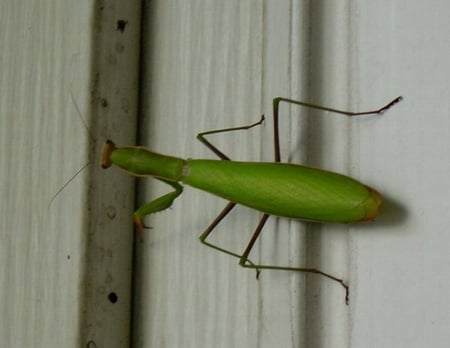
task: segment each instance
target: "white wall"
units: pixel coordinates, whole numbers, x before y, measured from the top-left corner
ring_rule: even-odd
[[[449,340],[447,298],[449,283],[447,178],[448,116],[448,5],[443,1],[331,1],[153,1],[143,2],[143,27],[137,4],[48,1],[3,1],[0,10],[0,64],[1,218],[0,241],[0,307],[5,318],[0,325],[1,346],[40,347],[128,347],[131,339],[137,347],[400,347],[445,346]],[[350,304],[345,306],[343,287],[321,277],[284,272],[263,272],[257,281],[254,272],[238,267],[237,260],[202,246],[197,238],[226,202],[188,187],[171,208],[145,220],[151,227],[142,243],[135,243],[134,267],[131,216],[134,193],[132,179],[116,169],[101,171],[95,163],[72,181],[51,203],[52,197],[76,171],[89,161],[97,161],[104,138],[111,138],[119,145],[143,144],[159,152],[185,157],[215,157],[194,138],[199,131],[255,122],[263,112],[268,120],[263,127],[242,133],[210,138],[235,160],[273,160],[271,105],[273,96],[292,97],[342,109],[363,110],[379,106],[400,94],[406,99],[384,115],[353,119],[286,106],[281,109],[284,160],[312,165],[348,174],[378,189],[386,197],[382,212],[375,222],[344,226],[308,224],[272,218],[251,258],[274,264],[309,265],[342,277],[350,284]],[[214,241],[236,251],[243,250],[260,214],[240,207],[217,229]],[[143,203],[170,189],[152,180],[139,180],[138,203]],[[117,29],[118,20],[127,20],[124,32]],[[113,293],[119,297],[115,304],[107,297]],[[137,62],[141,42],[141,66]]]

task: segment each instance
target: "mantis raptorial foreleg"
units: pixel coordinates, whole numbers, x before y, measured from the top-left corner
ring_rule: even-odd
[[[136,210],[133,215],[133,221],[136,227],[137,233],[137,239],[141,241],[143,240],[143,229],[148,227],[143,223],[143,217],[150,214],[157,212],[162,211],[170,207],[175,199],[182,193],[183,187],[179,184],[175,182],[171,182],[166,180],[158,179],[161,181],[173,187],[175,190],[157,198],[143,205]]]
[[[171,206],[173,202],[183,191],[183,187],[177,182],[175,182],[168,180],[157,178],[162,182],[166,183],[174,188],[174,191],[170,192],[155,199],[143,205],[136,210],[133,215],[133,221],[136,227],[137,239],[141,241],[143,240],[143,229],[148,227],[143,223],[143,217],[150,214],[165,210]],[[110,159],[111,154],[116,148],[112,141],[107,141],[104,146],[102,158],[101,165],[104,169],[110,167],[112,163]]]

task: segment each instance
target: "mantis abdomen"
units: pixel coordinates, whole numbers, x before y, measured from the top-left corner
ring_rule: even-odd
[[[382,197],[378,192],[349,177],[326,171],[294,164],[205,160],[188,160],[185,165],[184,176],[179,180],[186,184],[211,193],[226,199],[258,210],[273,215],[310,221],[331,222],[350,222],[370,220],[377,216]]]

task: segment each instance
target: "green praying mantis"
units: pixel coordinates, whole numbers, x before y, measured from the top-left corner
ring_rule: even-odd
[[[238,258],[240,266],[257,270],[257,277],[262,269],[309,272],[321,275],[340,283],[345,289],[348,302],[348,285],[341,279],[317,269],[257,264],[249,260],[249,255],[265,224],[270,215],[321,223],[346,223],[373,220],[378,214],[383,197],[375,190],[347,176],[323,170],[290,163],[281,163],[278,120],[280,103],[284,102],[349,116],[358,116],[382,113],[403,99],[398,97],[377,110],[361,112],[350,112],[316,105],[296,100],[278,97],[273,100],[274,144],[275,162],[247,162],[233,161],[205,138],[206,135],[249,129],[261,124],[265,120],[263,115],[259,121],[249,125],[203,132],[198,134],[197,138],[218,156],[221,160],[191,159],[183,159],[154,152],[144,147],[126,147],[118,148],[109,139],[104,146],[101,163],[103,168],[108,168],[113,164],[123,169],[133,176],[148,176],[153,177],[171,186],[174,190],[143,205],[134,212],[133,219],[139,238],[142,239],[144,226],[143,219],[147,215],[168,209],[183,190],[183,184],[198,188],[230,201],[217,217],[198,238],[202,243],[214,249]],[[206,241],[208,237],[215,228],[236,205],[240,204],[258,210],[263,214],[244,252],[239,254]]]

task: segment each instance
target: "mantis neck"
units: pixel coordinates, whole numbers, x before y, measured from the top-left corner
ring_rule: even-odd
[[[123,148],[116,148],[111,152],[110,157],[111,162],[119,167],[136,176],[152,176],[156,178],[172,181],[179,181],[183,174],[183,168],[187,162],[180,158],[159,154],[142,147],[125,147]]]

